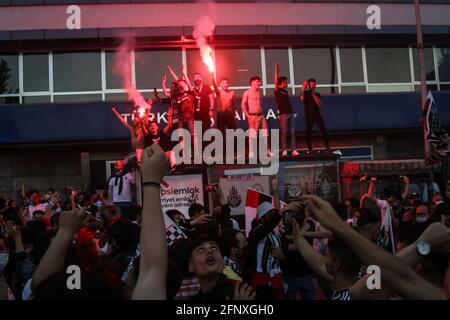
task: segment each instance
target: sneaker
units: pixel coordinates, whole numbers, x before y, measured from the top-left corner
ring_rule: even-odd
[[[283,157],[287,157],[287,150],[283,150],[281,156]]]
[[[339,156],[342,156],[342,154],[340,150],[334,150],[332,153]]]
[[[292,156],[294,157],[298,157],[300,155],[298,151],[294,149],[292,152]]]

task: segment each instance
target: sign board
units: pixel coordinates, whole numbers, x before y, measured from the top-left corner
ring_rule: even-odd
[[[241,175],[233,175],[219,180],[220,187],[221,187],[225,198],[226,198],[231,209],[231,215],[244,215],[245,211],[245,205],[246,199],[247,189],[253,189],[259,191],[263,193],[270,194],[270,176],[256,176],[252,174],[243,174]]]
[[[193,203],[197,203],[204,204],[203,183],[203,178],[201,174],[196,174],[192,175],[187,175],[165,176],[162,180],[168,185],[161,188],[161,201],[162,209],[164,213],[171,209],[175,209],[181,212],[187,218],[189,218],[188,212],[189,206]]]

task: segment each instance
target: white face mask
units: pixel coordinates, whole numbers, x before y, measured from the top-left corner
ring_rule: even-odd
[[[6,267],[7,263],[8,265],[9,258],[9,254],[7,253],[1,253],[0,256],[0,270],[1,270]]]
[[[425,216],[420,216],[416,217],[416,222],[419,223],[423,223],[427,221],[427,217]]]

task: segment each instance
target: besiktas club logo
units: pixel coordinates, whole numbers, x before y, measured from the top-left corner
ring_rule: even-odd
[[[242,199],[240,195],[239,195],[237,190],[235,186],[232,186],[230,190],[230,193],[227,199],[229,205],[234,208],[239,207],[240,203],[241,205]]]

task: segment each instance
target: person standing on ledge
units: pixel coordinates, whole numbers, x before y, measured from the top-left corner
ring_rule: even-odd
[[[315,122],[319,128],[321,132],[326,149],[328,153],[331,153],[329,142],[329,137],[321,114],[320,109],[322,105],[321,95],[316,91],[316,79],[311,79],[303,82],[302,91],[300,99],[304,104],[305,111],[306,129],[306,137],[308,149],[308,153],[311,153],[312,149],[311,137],[312,129]]]
[[[274,92],[278,108],[280,124],[281,134],[282,157],[287,157],[287,144],[288,134],[290,135],[290,139],[292,152],[292,157],[300,156],[296,149],[295,122],[295,116],[293,112],[288,91],[287,78],[283,76],[279,77],[279,63],[277,63],[275,67]]]

